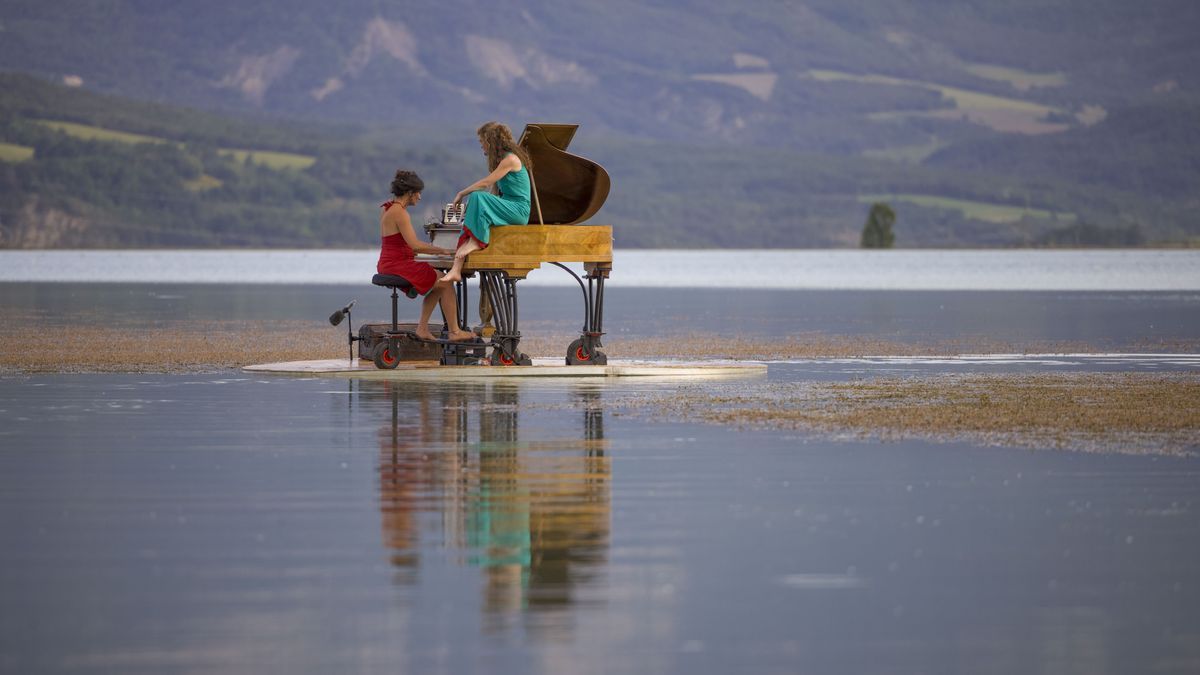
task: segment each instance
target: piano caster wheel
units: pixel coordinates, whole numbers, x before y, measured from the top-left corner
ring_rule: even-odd
[[[400,360],[394,346],[390,344],[390,341],[381,341],[376,345],[373,355],[373,361],[378,369],[395,369],[398,365]]]
[[[523,366],[533,365],[531,359],[527,354],[522,353],[518,353],[516,357],[511,357],[496,349],[490,359],[491,365],[496,366],[510,366],[514,365]]]
[[[602,352],[598,350],[590,350],[586,347],[582,338],[572,341],[567,350],[566,365],[606,365],[607,361],[607,356]]]

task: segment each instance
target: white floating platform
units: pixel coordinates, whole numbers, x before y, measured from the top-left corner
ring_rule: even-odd
[[[607,365],[590,365],[568,366],[555,359],[535,359],[533,366],[442,366],[433,361],[403,362],[394,370],[377,369],[373,362],[343,359],[321,360],[284,362],[246,366],[243,370],[250,372],[316,376],[382,379],[413,380],[423,379],[436,380],[494,378],[594,378],[639,377],[694,378],[764,376],[768,370],[766,364],[725,361],[676,363],[639,361],[612,361]]]

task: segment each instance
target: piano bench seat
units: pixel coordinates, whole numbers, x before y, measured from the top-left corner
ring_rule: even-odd
[[[418,297],[419,293],[406,278],[397,275],[379,274],[375,274],[372,279],[372,284],[375,285],[401,291],[410,299]]]

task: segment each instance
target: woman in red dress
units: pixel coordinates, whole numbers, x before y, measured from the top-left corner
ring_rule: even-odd
[[[415,260],[415,253],[453,256],[454,251],[435,246],[418,238],[412,225],[407,209],[420,201],[424,183],[414,171],[397,170],[391,185],[393,199],[381,205],[383,211],[380,222],[381,238],[381,249],[377,267],[377,273],[400,276],[409,281],[416,290],[424,296],[420,318],[415,334],[422,339],[435,339],[427,326],[435,305],[440,305],[450,332],[449,339],[453,341],[473,340],[475,335],[458,327],[456,298],[452,282],[439,281],[437,271],[428,263]]]

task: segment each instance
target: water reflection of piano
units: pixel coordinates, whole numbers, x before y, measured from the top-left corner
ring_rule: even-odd
[[[606,356],[601,350],[604,284],[612,268],[612,228],[608,225],[580,225],[599,211],[608,196],[611,181],[601,165],[566,151],[579,125],[563,124],[529,124],[524,130],[519,141],[532,160],[533,202],[529,225],[493,226],[489,248],[470,254],[464,266],[464,276],[478,275],[493,307],[495,331],[492,337],[494,364],[527,363],[528,359],[519,349],[518,308],[516,283],[544,263],[560,267],[576,278],[583,292],[585,321],[579,338],[567,346],[567,364],[606,364]],[[453,249],[461,228],[444,224],[428,227],[435,245]],[[465,286],[459,284],[460,322],[466,325]],[[583,263],[584,275],[580,278],[563,263]]]
[[[578,585],[595,576],[607,558],[610,524],[610,466],[603,430],[603,412],[595,389],[579,388],[571,396],[582,410],[580,435],[533,441],[520,430],[518,388],[509,386],[486,385],[450,388],[363,379],[361,395],[387,403],[391,417],[379,430],[380,454],[379,479],[384,541],[392,552],[390,557],[400,583],[417,583],[423,549],[448,547],[462,552],[461,560],[483,570],[485,577],[483,607],[490,620],[504,622],[525,611],[549,610],[572,603]],[[440,542],[422,541],[431,531],[440,533]]]

